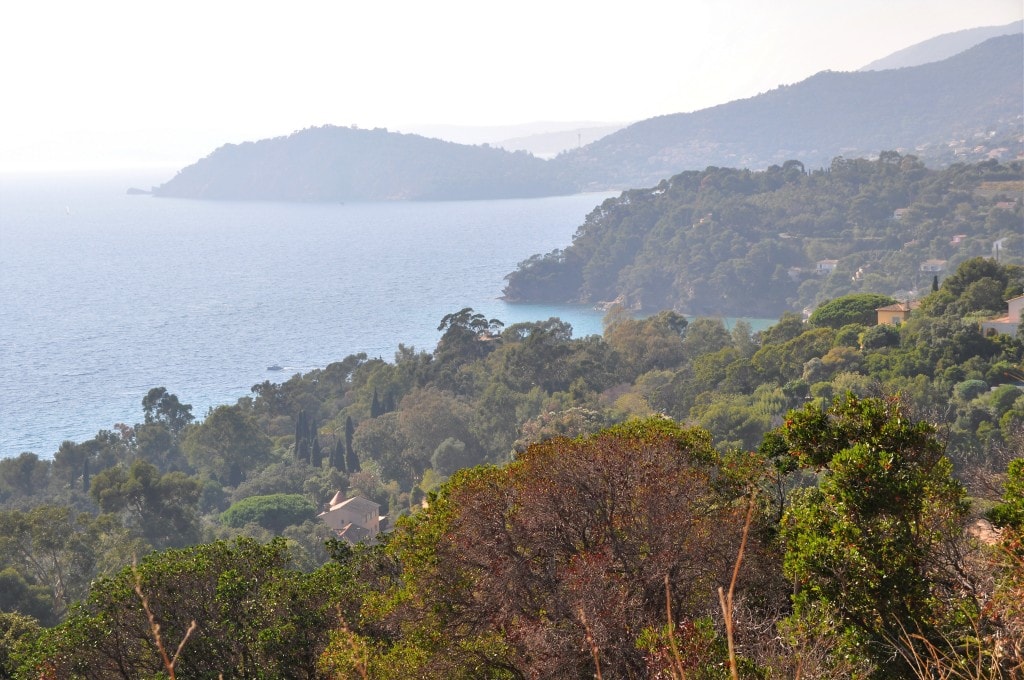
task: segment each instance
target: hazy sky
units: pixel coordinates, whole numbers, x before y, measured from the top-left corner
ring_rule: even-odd
[[[936,35],[977,26],[1002,25],[1024,17],[1023,0],[595,0],[484,2],[479,0],[295,1],[178,0],[166,3],[105,0],[24,0],[3,3],[0,15],[0,170],[155,165],[178,167],[209,153],[219,144],[282,135],[314,125],[331,124],[402,130],[420,124],[500,125],[544,121],[630,121],[714,105],[799,81],[821,70],[855,70],[876,59]]]

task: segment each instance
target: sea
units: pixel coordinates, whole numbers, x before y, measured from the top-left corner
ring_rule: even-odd
[[[168,178],[140,172],[94,175],[0,176],[0,459],[29,451],[49,459],[65,439],[80,442],[120,422],[131,424],[142,421],[141,401],[151,387],[166,387],[201,418],[216,405],[233,403],[264,380],[278,382],[360,352],[391,361],[399,345],[430,351],[437,345],[441,317],[466,307],[508,324],[559,317],[572,325],[576,337],[601,333],[603,313],[587,306],[512,304],[499,300],[506,275],[529,256],[567,246],[586,215],[612,193],[516,200],[366,203],[303,203],[199,201],[127,194],[127,187],[157,184]]]

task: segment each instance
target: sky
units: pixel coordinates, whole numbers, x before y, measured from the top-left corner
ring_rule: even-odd
[[[851,71],[922,40],[966,28],[1007,24],[1024,18],[1023,0],[551,0],[457,0],[366,2],[306,0],[178,0],[168,3],[109,0],[35,0],[1,3],[0,18],[0,172],[95,170],[138,167],[181,168],[221,145],[277,136],[324,124],[408,131],[426,125],[498,126],[545,121],[626,122],[709,107],[799,81],[823,70]]]

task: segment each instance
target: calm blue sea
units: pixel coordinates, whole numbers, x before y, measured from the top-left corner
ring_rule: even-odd
[[[576,337],[601,332],[602,314],[584,306],[510,305],[499,300],[505,274],[530,255],[567,245],[586,214],[610,193],[524,200],[428,203],[318,204],[207,202],[125,195],[126,187],[157,184],[167,176],[0,177],[0,458],[30,451],[49,458],[65,438],[80,442],[117,423],[141,421],[141,399],[151,387],[165,386],[202,417],[211,406],[235,401],[264,379],[278,382],[360,351],[391,360],[399,343],[432,351],[439,337],[436,327],[444,315],[467,306],[507,324],[559,316],[572,324]],[[286,368],[281,373],[266,370],[275,363]]]

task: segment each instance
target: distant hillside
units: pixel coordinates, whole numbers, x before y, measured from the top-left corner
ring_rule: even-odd
[[[614,189],[652,185],[681,171],[715,166],[765,168],[798,157],[809,167],[826,167],[835,156],[870,156],[884,149],[911,151],[933,166],[992,157],[1007,159],[1023,156],[1021,103],[1024,99],[1024,37],[1020,33],[991,39],[947,60],[904,69],[850,73],[823,72],[801,82],[746,99],[691,113],[667,115],[639,122],[546,162],[523,151],[512,153],[489,145],[469,146],[416,135],[328,126],[300,131],[289,136],[222,147],[153,190],[154,195],[211,199],[325,201],[426,200],[486,199],[551,195],[587,190]],[[582,130],[569,135],[584,142]]]
[[[836,158],[827,168],[809,171],[797,160],[759,172],[715,167],[681,173],[649,189],[632,189],[596,208],[577,231],[569,247],[525,260],[507,277],[506,300],[521,302],[602,304],[614,301],[630,308],[651,311],[670,309],[697,315],[772,317],[787,309],[799,310],[848,293],[878,293],[902,299],[930,289],[935,274],[943,277],[961,261],[998,252],[1002,261],[1024,264],[1024,163],[988,161],[929,171],[916,157],[889,151],[876,160]]]
[[[552,158],[565,151],[577,148],[594,142],[625,127],[625,123],[612,125],[582,126],[569,129],[534,134],[500,140],[494,144],[501,148],[511,151],[526,151],[540,158]]]
[[[946,59],[962,52],[991,38],[1004,35],[1019,34],[1024,32],[1024,22],[1020,21],[1002,26],[979,27],[941,35],[898,51],[881,59],[874,61],[860,69],[860,71],[875,71],[911,67]]]
[[[382,129],[366,130],[326,126],[304,130],[285,137],[222,146],[209,156],[180,171],[173,179],[152,190],[155,196],[212,199],[310,201],[453,200],[542,196],[570,193],[576,188],[565,180],[556,179],[552,166],[526,153],[512,153],[492,147],[463,145],[412,135],[392,133]]]
[[[690,113],[668,115],[642,121],[576,151],[567,152],[552,161],[565,178],[588,190],[652,185],[683,170],[719,166],[762,168],[800,157],[810,167],[827,166],[835,156],[867,156],[884,149],[934,148],[945,154],[951,143],[994,131],[1020,145],[1021,105],[1024,97],[1024,41],[1020,34],[994,38],[947,60],[906,69],[850,73],[823,72],[797,84],[782,87],[757,96]]]

